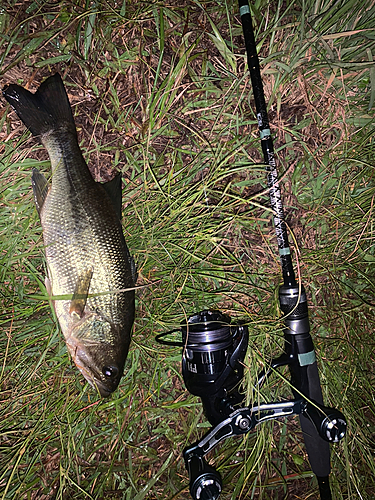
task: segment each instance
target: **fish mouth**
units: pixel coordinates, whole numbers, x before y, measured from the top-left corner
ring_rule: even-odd
[[[72,346],[67,343],[70,352],[74,362],[78,369],[90,385],[99,392],[100,396],[104,398],[109,397],[116,389],[119,383],[121,376],[116,366],[105,366],[101,369],[98,369],[91,356],[89,355],[87,345],[86,347],[75,344],[72,350]],[[97,350],[104,348],[100,343],[94,346]]]
[[[91,366],[86,366],[82,364],[82,360],[76,358],[74,361],[77,367],[81,373],[90,385],[99,392],[100,396],[104,398],[109,397],[113,391],[117,388],[118,381],[114,384],[112,380],[111,383],[107,384],[101,379],[98,371]]]
[[[111,395],[113,391],[112,389],[108,389],[100,380],[96,378],[92,378],[91,380],[84,375],[86,379],[93,387],[97,389],[99,393],[102,398],[106,398],[110,396]]]
[[[114,389],[107,387],[99,377],[94,373],[92,367],[88,368],[88,367],[81,364],[80,360],[74,360],[77,367],[86,380],[92,387],[98,391],[101,397],[108,397],[112,393]]]

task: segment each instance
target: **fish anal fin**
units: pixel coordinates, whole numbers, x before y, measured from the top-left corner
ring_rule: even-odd
[[[47,195],[50,186],[48,182],[42,173],[40,173],[38,169],[34,168],[33,167],[33,171],[31,179],[34,197],[34,201],[39,215],[40,215],[41,211]]]
[[[122,218],[122,177],[119,172],[111,181],[104,183],[100,184],[102,185],[111,201],[120,222]]]
[[[70,303],[69,314],[78,318],[82,318],[84,313],[85,306],[87,301],[91,280],[93,273],[93,269],[91,268],[85,271],[78,279],[76,284],[74,293],[72,299]]]

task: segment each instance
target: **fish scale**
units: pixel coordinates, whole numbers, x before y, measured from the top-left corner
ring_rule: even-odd
[[[90,384],[97,388],[101,396],[107,396],[116,389],[122,375],[130,342],[135,310],[134,288],[136,280],[135,266],[126,244],[120,223],[121,195],[121,183],[113,184],[117,191],[113,191],[112,183],[101,185],[93,180],[79,148],[74,121],[68,99],[60,76],[56,74],[44,81],[34,95],[16,84],[4,88],[3,94],[21,119],[34,135],[38,136],[49,153],[52,173],[50,185],[38,170],[34,169],[32,179],[35,200],[42,226],[48,274],[45,284],[52,297],[54,308],[69,351],[75,364]]]
[[[44,141],[49,150],[53,150],[55,154],[51,157],[52,175],[52,186],[40,214],[48,264],[54,279],[51,284],[53,295],[73,294],[77,279],[91,266],[94,270],[90,286],[90,294],[100,293],[132,287],[133,283],[129,279],[128,267],[124,261],[121,245],[121,229],[110,223],[115,218],[111,204],[106,203],[105,193],[99,192],[100,186],[90,178],[79,179],[77,173],[70,177],[67,172],[76,170],[76,164],[72,167],[63,157],[77,157],[74,151],[57,153],[59,149],[56,138],[50,136]],[[93,309],[99,308],[115,321],[120,321],[117,307],[113,306],[118,294],[88,297],[87,304]],[[90,207],[90,211],[84,209],[85,204]],[[80,195],[83,191],[85,195],[83,201]],[[104,220],[109,214],[109,224]],[[99,198],[100,206],[96,205]],[[100,219],[100,226],[96,223]],[[60,232],[58,239],[55,237]]]

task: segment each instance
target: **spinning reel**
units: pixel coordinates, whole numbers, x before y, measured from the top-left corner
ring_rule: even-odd
[[[272,371],[288,364],[294,400],[268,403],[250,407],[243,407],[244,397],[239,390],[244,371],[243,365],[248,343],[248,330],[245,324],[231,325],[231,319],[217,311],[205,310],[188,318],[181,326],[182,344],[166,341],[162,338],[168,334],[157,335],[157,339],[162,343],[183,346],[182,361],[182,372],[187,389],[193,394],[201,398],[205,414],[213,428],[198,441],[185,449],[183,454],[190,481],[190,492],[194,500],[217,500],[223,487],[220,474],[205,461],[206,454],[222,441],[230,437],[248,433],[257,425],[269,420],[298,414],[311,467],[318,480],[321,500],[332,500],[329,482],[330,466],[330,452],[329,443],[336,443],[345,436],[347,423],[341,411],[324,406],[313,342],[311,338],[306,295],[303,285],[296,281],[289,244],[271,134],[248,0],[239,0],[240,13],[255,104],[261,143],[267,175],[267,182],[284,284],[279,289],[280,308],[283,314],[285,347],[283,354],[270,362],[268,368],[259,373],[255,389],[259,390]]]
[[[203,458],[222,441],[228,438],[248,433],[257,425],[269,420],[300,414],[313,424],[322,440],[332,443],[337,442],[344,437],[346,430],[346,421],[341,412],[305,398],[298,394],[295,400],[269,403],[250,407],[243,407],[244,395],[239,391],[244,372],[244,360],[248,344],[248,329],[246,325],[231,325],[230,317],[214,310],[205,310],[188,318],[187,324],[181,324],[182,344],[178,344],[162,340],[166,334],[157,335],[157,340],[161,343],[178,345],[183,345],[182,364],[182,372],[186,388],[193,394],[201,398],[205,415],[213,427],[204,437],[184,450],[183,455],[186,467],[189,473],[191,497],[195,500],[217,500],[222,489],[221,475]],[[297,353],[293,351],[294,342],[286,341],[286,352],[281,356],[271,361],[268,370],[259,373],[256,389],[261,387],[272,370],[285,365],[293,366]],[[294,313],[294,319],[288,319],[298,325],[298,313]]]

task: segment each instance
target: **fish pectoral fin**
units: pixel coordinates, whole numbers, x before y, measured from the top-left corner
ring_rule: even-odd
[[[38,169],[34,168],[33,167],[33,171],[31,179],[35,203],[39,216],[44,203],[49,190],[50,186],[48,182],[42,173],[40,173]]]
[[[47,293],[50,298],[53,296],[52,287],[50,280],[48,277],[45,277],[45,285]],[[56,310],[55,301],[50,299],[53,307],[56,314]]]
[[[48,277],[45,277],[45,285],[48,296],[52,296],[52,286],[50,281]]]
[[[120,222],[122,218],[122,177],[119,172],[111,181],[102,184],[102,185],[111,201]]]
[[[70,304],[69,313],[70,315],[82,318],[87,300],[88,295],[91,281],[93,273],[93,268],[88,269],[78,278],[73,296]]]

